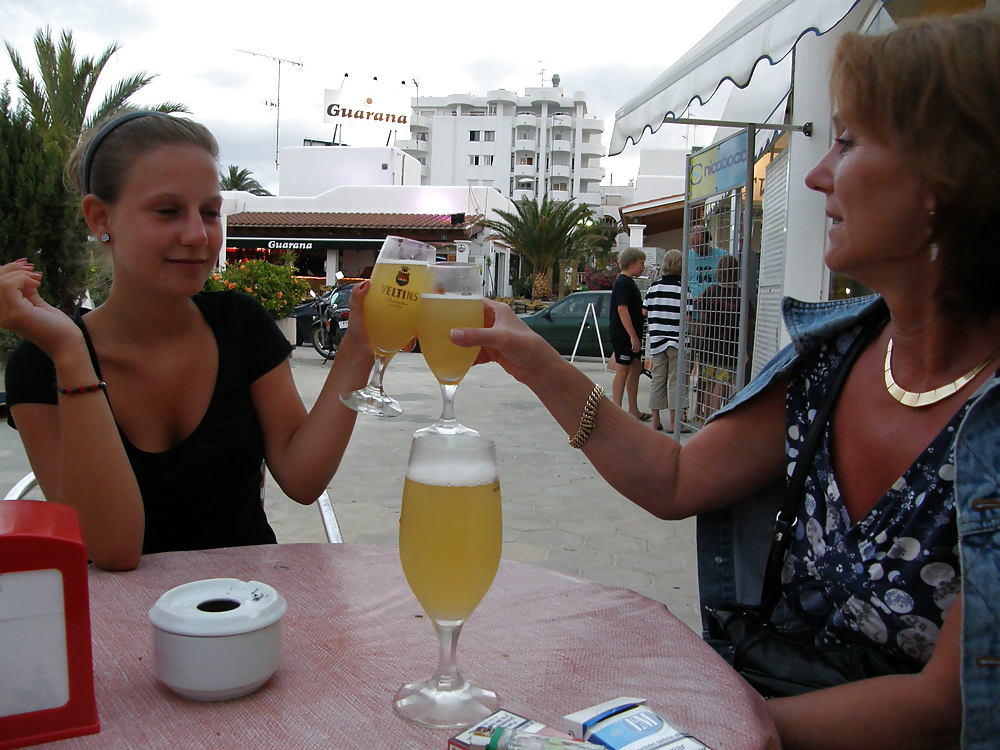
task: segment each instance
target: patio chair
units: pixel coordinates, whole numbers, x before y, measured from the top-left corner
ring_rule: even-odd
[[[33,472],[29,472],[12,486],[10,490],[4,495],[3,500],[21,500],[25,499],[45,501]],[[29,497],[29,494],[35,494],[35,497]],[[37,493],[32,492],[37,489]]]

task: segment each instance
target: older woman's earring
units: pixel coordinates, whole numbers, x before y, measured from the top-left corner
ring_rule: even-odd
[[[99,238],[100,242],[104,244],[108,244],[111,240],[110,235],[106,232],[101,234]]]
[[[938,258],[940,253],[940,245],[936,242],[931,242],[929,246],[930,260],[931,262],[935,262]]]

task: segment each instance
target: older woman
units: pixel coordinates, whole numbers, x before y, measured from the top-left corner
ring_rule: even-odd
[[[454,341],[486,347],[482,358],[494,360],[531,388],[606,479],[619,491],[660,518],[675,519],[729,507],[789,475],[814,407],[823,397],[845,349],[859,335],[871,336],[850,370],[809,473],[798,519],[802,532],[793,539],[783,567],[783,603],[820,644],[837,644],[861,637],[890,654],[911,656],[924,665],[917,674],[882,676],[768,702],[786,748],[957,746],[962,727],[967,747],[985,747],[998,736],[997,565],[1000,390],[997,356],[1000,345],[1000,231],[994,206],[1000,187],[1000,14],[981,13],[911,22],[884,36],[845,35],[834,60],[835,143],[807,178],[807,186],[824,194],[830,225],[825,261],[831,269],[851,276],[879,291],[877,297],[810,305],[787,300],[784,312],[794,343],[683,448],[668,437],[648,430],[600,397],[601,390],[537,338],[505,306],[489,305],[488,328],[454,331]],[[726,456],[726,472],[717,471],[719,456]]]

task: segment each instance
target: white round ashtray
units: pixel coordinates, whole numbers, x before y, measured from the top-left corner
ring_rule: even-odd
[[[216,578],[183,584],[164,593],[150,610],[149,615],[153,628],[153,664],[156,677],[182,697],[204,701],[226,700],[247,695],[262,686],[278,668],[281,644],[281,620],[287,608],[286,600],[272,587],[256,581],[247,582],[231,578]]]

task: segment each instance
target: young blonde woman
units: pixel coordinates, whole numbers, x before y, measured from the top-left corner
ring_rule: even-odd
[[[0,266],[0,325],[25,338],[8,363],[7,383],[10,423],[18,429],[30,462],[47,499],[73,506],[79,513],[87,553],[95,564],[108,570],[136,567],[142,553],[275,542],[261,505],[259,487],[263,460],[285,494],[304,505],[315,501],[339,466],[357,414],[341,405],[337,394],[363,385],[373,362],[359,324],[350,328],[315,406],[308,414],[292,382],[288,344],[260,304],[238,292],[204,293],[201,288],[216,262],[223,238],[216,140],[206,128],[189,120],[146,111],[116,116],[85,135],[69,160],[66,175],[82,194],[81,211],[92,234],[110,253],[115,278],[108,299],[93,311],[72,318],[49,306],[38,294],[41,276],[24,260]],[[352,319],[359,319],[367,285],[361,285],[352,298]]]

